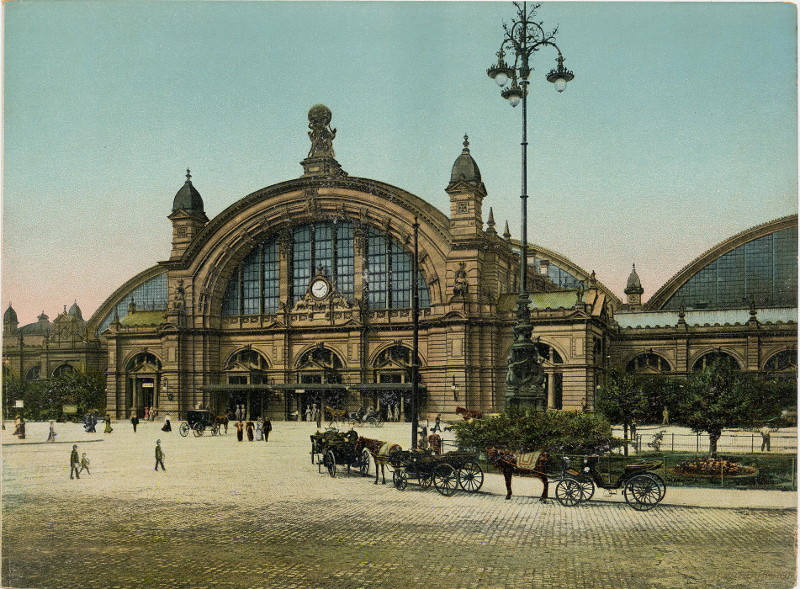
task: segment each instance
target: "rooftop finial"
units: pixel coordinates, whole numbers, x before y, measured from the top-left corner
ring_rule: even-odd
[[[464,136],[464,140],[463,145],[465,150],[468,150],[469,144],[468,136],[466,133]]]
[[[187,168],[186,173],[187,182],[191,180],[191,177],[190,170],[191,169]]]

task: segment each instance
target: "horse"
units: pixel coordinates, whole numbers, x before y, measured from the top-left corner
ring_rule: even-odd
[[[476,410],[471,410],[461,407],[457,407],[455,413],[462,415],[464,420],[475,419],[481,419],[483,416],[483,412]]]
[[[225,435],[227,433],[229,421],[227,415],[218,415],[213,418],[213,423],[219,426],[220,429],[224,428]]]
[[[515,453],[502,448],[492,447],[487,450],[487,457],[503,474],[507,491],[506,500],[510,499],[512,495],[511,481],[513,473],[522,474],[530,474],[539,479],[543,484],[543,492],[539,499],[540,503],[547,503],[549,486],[546,472],[551,456],[545,451],[530,453]]]
[[[324,408],[325,412],[329,414],[331,418],[330,423],[332,424],[336,422],[344,421],[347,414],[346,410],[342,409],[335,409],[329,406],[325,405]]]
[[[385,477],[385,467],[390,455],[394,452],[403,450],[399,444],[361,437],[357,439],[355,450],[359,453],[362,449],[366,449],[372,457],[376,466],[376,478],[373,484],[378,484],[379,470],[383,478],[382,484],[386,484]]]

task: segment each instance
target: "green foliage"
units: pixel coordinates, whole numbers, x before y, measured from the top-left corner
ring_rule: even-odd
[[[761,425],[778,416],[789,401],[790,394],[785,383],[758,375],[739,372],[728,362],[718,360],[699,372],[692,374],[687,381],[685,397],[679,408],[678,420],[698,433],[705,432],[710,436],[710,451],[713,456],[716,452],[716,443],[725,427],[735,427],[750,428]]]
[[[635,420],[641,420],[646,413],[647,401],[642,378],[618,368],[610,370],[605,385],[599,389],[596,401],[597,408],[611,423],[628,424]]]
[[[460,446],[481,450],[495,446],[520,451],[546,450],[552,453],[591,453],[605,451],[620,444],[620,440],[612,437],[611,424],[604,418],[596,414],[565,412],[534,412],[513,411],[485,419],[461,422],[450,426],[455,433]]]
[[[105,376],[102,372],[91,370],[86,372],[72,371],[43,381],[13,382],[4,381],[4,396],[8,400],[12,394],[14,399],[24,399],[25,404],[23,416],[29,420],[56,420],[62,417],[63,404],[76,404],[79,416],[90,410],[102,411],[105,404]],[[12,400],[11,407],[7,409],[7,417],[12,418],[16,415]]]

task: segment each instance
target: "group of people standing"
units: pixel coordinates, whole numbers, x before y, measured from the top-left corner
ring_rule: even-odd
[[[266,417],[261,420],[257,420],[255,424],[251,419],[246,422],[238,420],[235,426],[236,430],[237,440],[242,442],[246,431],[248,441],[268,441],[269,435],[272,430],[272,425],[270,420]]]

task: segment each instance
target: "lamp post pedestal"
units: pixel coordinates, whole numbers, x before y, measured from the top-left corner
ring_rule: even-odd
[[[505,410],[520,409],[530,409],[536,411],[546,411],[546,402],[544,390],[545,375],[535,343],[531,340],[532,326],[530,319],[529,298],[527,292],[522,292],[517,302],[517,322],[514,328],[514,341],[509,350],[507,380],[507,387],[505,395]]]

